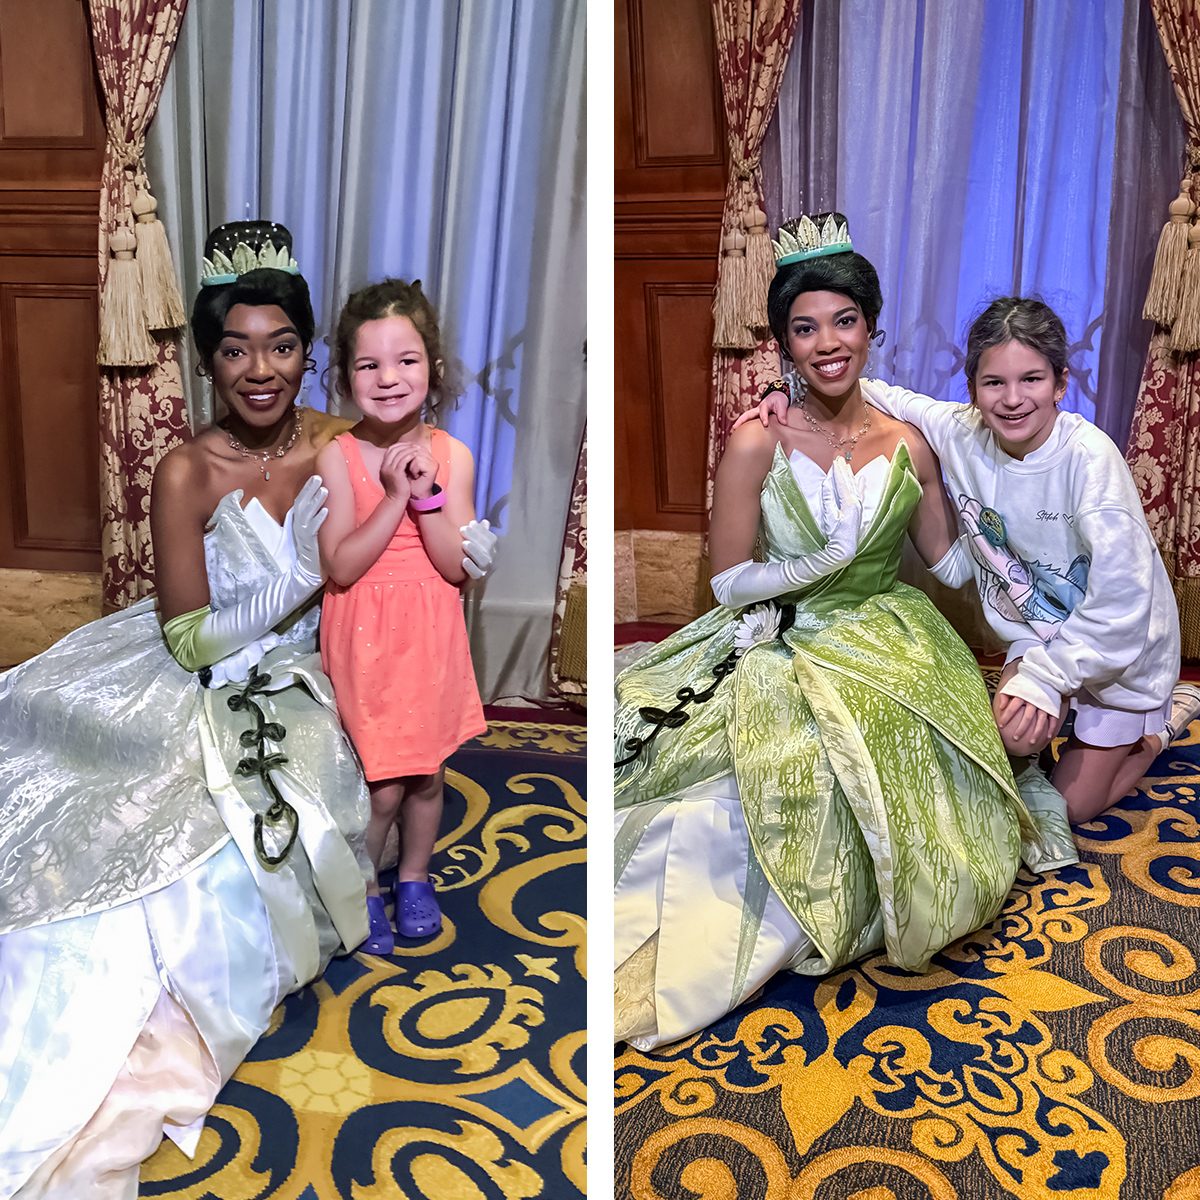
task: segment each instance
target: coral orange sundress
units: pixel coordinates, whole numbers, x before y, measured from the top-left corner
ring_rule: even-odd
[[[434,773],[456,748],[486,729],[470,655],[459,589],[442,577],[427,554],[414,518],[407,511],[383,553],[361,578],[346,588],[330,583],[323,604],[320,633],[322,665],[333,683],[339,715],[360,757],[368,781]],[[381,485],[368,473],[353,434],[345,433],[335,439],[346,462],[353,489],[356,528],[368,518],[384,494]],[[446,491],[449,480],[450,437],[443,430],[432,431],[432,452],[437,465],[436,482]]]

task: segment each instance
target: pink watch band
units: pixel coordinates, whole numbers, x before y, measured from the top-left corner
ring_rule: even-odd
[[[409,507],[416,512],[423,513],[438,511],[444,506],[445,497],[440,485],[435,483],[429,496],[421,498],[410,498]]]

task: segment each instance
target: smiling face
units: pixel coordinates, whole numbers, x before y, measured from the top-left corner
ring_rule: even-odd
[[[214,387],[228,408],[250,426],[266,427],[281,419],[296,399],[304,373],[304,345],[289,316],[279,306],[236,304],[229,309],[211,365]]]
[[[349,366],[352,398],[364,416],[389,425],[419,419],[429,391],[430,364],[424,340],[410,319],[401,315],[365,321],[357,330]]]
[[[842,397],[857,385],[867,360],[871,331],[859,305],[845,294],[828,291],[810,291],[799,294],[791,305],[788,316],[786,348],[797,372],[813,392],[829,398]]]
[[[1057,403],[1066,392],[1066,370],[1057,378],[1049,361],[1044,355],[1015,339],[989,348],[981,354],[974,379],[969,382],[969,390],[986,426],[993,432],[1002,449],[1011,457],[1021,459],[1044,444],[1052,431],[1057,415]]]

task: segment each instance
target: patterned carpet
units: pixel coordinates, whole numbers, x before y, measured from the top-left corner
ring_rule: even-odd
[[[585,730],[579,726],[499,721],[449,761],[443,834],[432,864],[446,923],[440,936],[427,944],[400,943],[391,960],[357,954],[334,960],[322,980],[292,996],[275,1012],[271,1027],[222,1093],[210,1116],[193,1163],[167,1141],[142,1168],[140,1196],[178,1200],[488,1200],[567,1199],[584,1194],[585,826]]]
[[[626,1050],[616,1060],[616,1195],[641,1200],[1108,1200],[1196,1200],[1200,1187],[1200,722],[1154,763],[1143,789],[1097,821],[1077,829],[1082,862],[1044,878],[1022,874],[1001,915],[991,926],[949,948],[922,977],[895,970],[879,955],[824,980],[778,975],[757,998],[693,1039],[650,1055]]]

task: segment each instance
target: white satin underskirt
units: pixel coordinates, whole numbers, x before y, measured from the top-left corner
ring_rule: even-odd
[[[750,843],[734,775],[729,775],[712,783],[687,789],[650,820],[614,891],[614,960],[617,967],[618,1005],[638,1006],[638,992],[652,1000],[652,1029],[642,1020],[628,1042],[643,1050],[683,1038],[713,1023],[755,992],[775,974],[812,956],[812,942],[769,884],[744,982],[734,990],[735,971],[743,925]],[[645,970],[628,961],[657,933],[657,955],[640,955]],[[638,810],[628,808],[615,814],[617,833]],[[618,1011],[618,1036],[623,1025]]]
[[[258,887],[232,840],[205,862],[165,889],[107,911],[23,930],[0,938],[0,1200],[136,1200],[139,1166],[166,1133],[189,1157],[194,1156],[206,1115],[220,1089],[267,1027],[272,1011],[295,982],[295,971],[274,936]]]

